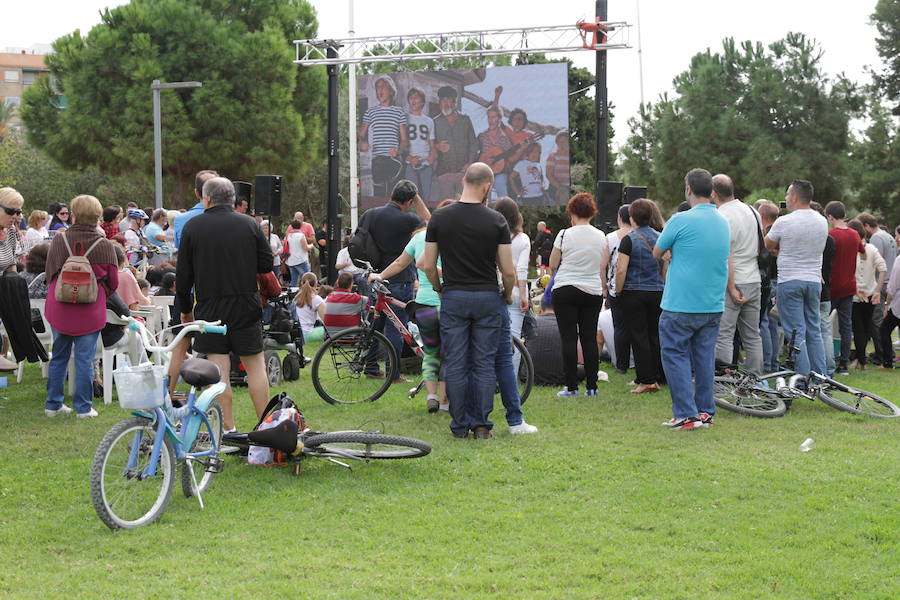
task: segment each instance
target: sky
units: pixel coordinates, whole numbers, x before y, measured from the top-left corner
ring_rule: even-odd
[[[843,72],[854,81],[866,84],[870,79],[866,68],[882,65],[875,49],[875,28],[868,22],[877,0],[758,0],[751,2],[731,0],[608,0],[609,20],[627,21],[633,25],[630,40],[633,48],[610,51],[608,59],[608,96],[614,106],[616,142],[623,145],[628,136],[627,119],[637,112],[640,101],[640,76],[638,48],[638,7],[640,14],[640,34],[645,102],[655,100],[661,93],[672,90],[671,80],[689,66],[691,56],[708,48],[719,52],[723,37],[772,43],[790,31],[800,31],[819,41],[824,51],[823,68],[830,75]],[[523,1],[514,3],[461,0],[443,2],[399,0],[354,0],[354,21],[356,36],[366,36],[573,24],[580,19],[593,19],[595,2],[584,0]],[[35,44],[47,44],[77,28],[85,33],[100,20],[99,10],[124,3],[113,0],[30,0],[26,2],[8,2],[0,26],[0,50],[9,47],[29,48]],[[311,0],[319,15],[319,37],[348,38],[350,0]],[[571,54],[574,64],[593,70],[595,56],[588,50]]]

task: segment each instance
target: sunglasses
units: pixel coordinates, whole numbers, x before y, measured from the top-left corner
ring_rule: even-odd
[[[10,216],[21,216],[22,214],[22,210],[4,206],[0,206],[5,213]]]

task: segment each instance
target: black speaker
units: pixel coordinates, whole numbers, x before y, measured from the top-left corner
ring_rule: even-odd
[[[596,226],[605,232],[610,232],[616,229],[618,209],[622,205],[623,191],[623,182],[601,181],[597,183],[596,201],[598,212],[595,220]]]
[[[252,205],[252,186],[249,182],[237,181],[233,181],[233,185],[235,193],[235,207],[242,201],[247,201],[248,207]]]
[[[629,204],[634,201],[641,198],[647,198],[647,186],[626,186],[624,189],[624,203]]]
[[[281,212],[282,186],[282,177],[278,175],[255,175],[255,211],[257,215],[268,216],[279,216]]]

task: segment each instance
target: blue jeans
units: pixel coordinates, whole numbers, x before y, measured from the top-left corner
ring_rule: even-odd
[[[445,368],[445,378],[452,420],[449,428],[456,434],[462,435],[480,426],[493,427],[489,415],[493,408],[493,397],[496,383],[495,376],[495,359],[503,329],[503,317],[506,307],[499,291],[471,291],[451,290],[443,293],[440,319],[441,345]]]
[[[90,411],[92,407],[94,369],[93,361],[96,354],[99,331],[79,336],[66,335],[53,330],[53,340],[52,353],[48,368],[47,398],[44,407],[49,410],[58,410],[64,401],[64,389],[70,356],[74,349],[75,383],[75,392],[73,398],[73,407],[76,413],[82,414]]]
[[[512,296],[512,304],[507,306],[507,310],[510,323],[509,323],[510,335],[521,339],[521,335],[525,314],[519,308],[519,301],[520,297],[519,288],[515,286]],[[513,346],[512,362],[515,374],[519,373],[519,368],[521,357],[520,352]]]
[[[824,374],[829,377],[833,377],[836,366],[834,350],[831,316],[831,305],[830,301],[820,302],[819,311],[822,341],[825,355],[826,372]]]
[[[418,169],[409,164],[405,165],[404,178],[416,184],[420,197],[427,203],[430,199],[432,184],[433,166],[429,165]]]
[[[819,311],[821,287],[821,283],[794,280],[778,283],[778,302],[779,312],[786,339],[790,340],[793,330],[797,333],[795,343],[800,349],[795,365],[795,371],[806,376],[811,370],[823,375],[826,370],[824,347],[822,341]]]
[[[721,313],[682,313],[663,310],[659,322],[659,334],[662,362],[673,405],[673,416],[677,419],[695,417],[702,412],[713,415],[716,409],[713,397],[713,381],[715,369],[715,351]]]
[[[296,265],[288,265],[290,273],[290,287],[296,287],[303,274],[310,272],[310,266],[308,260],[307,262],[303,262]]]
[[[402,355],[404,341],[400,333],[392,324],[386,327],[387,317],[381,316],[376,321],[375,326],[375,330],[383,332],[395,350],[398,360],[393,369],[393,373],[385,375],[397,380],[400,376],[399,365],[399,361]],[[393,298],[402,302],[407,302],[413,299],[413,282],[402,282],[400,283],[389,283],[388,287]],[[392,305],[392,309],[401,322],[405,325],[409,320],[406,310]]]
[[[763,326],[761,326],[761,336],[768,339],[771,350],[764,361],[764,371],[769,372],[773,372],[779,370],[779,364],[782,345],[780,342],[779,321],[771,313],[772,307],[771,302],[768,307]]]
[[[521,404],[518,389],[518,378],[512,351],[510,311],[504,311],[495,361],[495,375],[498,382],[502,401],[506,412],[506,419],[509,426],[521,425],[524,419],[521,409]],[[510,310],[514,308],[517,313],[522,314],[516,306],[509,306]],[[519,327],[521,331],[521,320]]]

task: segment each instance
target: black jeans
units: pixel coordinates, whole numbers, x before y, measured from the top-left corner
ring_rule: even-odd
[[[561,339],[565,383],[568,389],[573,391],[578,389],[577,366],[577,344],[580,339],[583,354],[586,383],[586,390],[596,390],[599,364],[599,352],[596,341],[597,322],[602,306],[602,296],[590,294],[570,285],[552,289],[553,306]]]
[[[630,365],[631,347],[630,335],[623,314],[621,301],[619,297],[610,295],[607,299],[608,304],[612,313],[612,317],[614,330],[614,337],[613,344],[615,349],[616,359],[615,368],[620,371],[627,371]]]
[[[852,315],[853,337],[855,353],[855,358],[860,365],[865,365],[867,360],[867,346],[869,341],[872,336],[874,326],[872,322],[872,318],[875,307],[871,302],[871,296],[867,302],[853,302],[852,307]]]
[[[892,336],[893,330],[900,325],[900,318],[896,317],[892,311],[888,310],[884,317],[881,325],[879,329],[879,335],[881,340],[882,352],[882,363],[885,368],[893,368],[894,350],[893,352]]]
[[[660,305],[663,291],[623,290],[620,294],[621,302],[634,353],[635,367],[636,374],[635,381],[640,384],[653,384],[663,381],[663,372],[660,355],[659,328],[659,320],[661,313]]]

